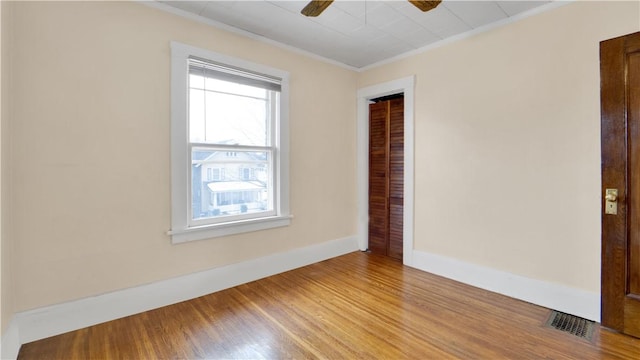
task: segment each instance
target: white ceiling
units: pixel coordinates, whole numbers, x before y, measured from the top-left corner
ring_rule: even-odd
[[[509,20],[516,15],[521,16],[544,8],[534,9],[552,1],[470,1],[445,0],[435,9],[424,13],[405,0],[382,1],[368,0],[336,0],[319,17],[307,17],[299,13],[308,1],[301,0],[293,1],[227,1],[218,0],[214,1],[160,1],[165,9],[182,11],[220,23],[341,63],[353,68],[363,68],[434,44],[446,39]]]

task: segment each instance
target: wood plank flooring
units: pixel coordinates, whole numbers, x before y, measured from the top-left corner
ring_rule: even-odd
[[[188,301],[23,345],[19,354],[19,359],[271,359],[293,358],[298,359],[551,359],[640,359],[640,340],[616,333],[597,326],[592,342],[543,326],[550,313],[548,309],[475,288],[404,266],[399,262],[383,256],[356,252]]]

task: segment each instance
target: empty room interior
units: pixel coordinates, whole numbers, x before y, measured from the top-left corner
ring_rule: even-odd
[[[260,1],[0,1],[1,32],[0,359],[80,358],[527,358],[640,359],[640,214],[639,176],[633,163],[640,151],[640,2],[634,1]],[[572,329],[560,329],[554,315],[580,324]]]

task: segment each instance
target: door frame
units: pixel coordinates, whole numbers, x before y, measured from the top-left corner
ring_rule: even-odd
[[[369,150],[369,101],[375,98],[400,93],[404,93],[404,183],[403,194],[404,198],[403,221],[403,265],[413,266],[414,207],[414,95],[415,75],[359,89],[357,93],[357,207],[358,211],[357,224],[357,236],[359,248],[364,251],[368,248],[368,221],[369,213],[368,198]]]

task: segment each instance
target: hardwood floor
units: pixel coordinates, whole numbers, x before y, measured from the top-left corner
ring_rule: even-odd
[[[640,340],[616,333],[597,326],[592,342],[543,326],[551,310],[462,284],[404,266],[400,262],[382,256],[357,252],[188,301],[23,345],[18,359],[196,359],[201,358],[250,359],[312,358],[335,359],[450,359],[640,359]]]

